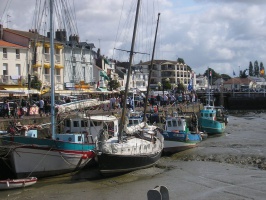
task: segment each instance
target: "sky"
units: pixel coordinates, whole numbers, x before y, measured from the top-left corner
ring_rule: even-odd
[[[160,59],[176,61],[179,58],[183,58],[186,64],[190,66],[197,74],[203,74],[208,67],[214,69],[217,73],[232,76],[234,71],[238,75],[240,70],[244,70],[248,68],[250,60],[253,64],[256,60],[266,65],[266,29],[265,25],[266,19],[266,0],[142,0],[141,5],[141,13],[138,26],[139,31],[136,40],[135,51],[150,54],[136,54],[133,62],[146,61],[151,60],[152,51],[155,34],[156,22],[160,13],[157,38],[154,59]],[[72,10],[71,12],[75,23],[69,30],[80,35],[80,41],[86,41],[89,43],[94,43],[96,52],[99,47],[103,55],[122,61],[128,61],[128,52],[113,49],[117,49],[130,50],[132,37],[136,0],[67,0]],[[5,27],[27,31],[34,27],[34,20],[37,14],[34,14],[36,0],[0,0],[0,21]],[[46,32],[49,28],[40,28],[40,32]]]

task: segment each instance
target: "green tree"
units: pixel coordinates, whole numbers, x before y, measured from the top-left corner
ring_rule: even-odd
[[[178,58],[177,61],[179,63],[185,64],[185,62],[183,58]]]
[[[183,83],[179,83],[177,88],[179,93],[182,92],[184,92],[186,88],[184,84]]]
[[[109,90],[111,91],[116,89],[120,87],[120,83],[116,80],[111,79],[108,83]]]
[[[251,61],[250,60],[249,67],[249,76],[254,76],[254,71],[253,66]]]
[[[248,69],[245,69],[243,72],[241,69],[240,74],[240,78],[247,78],[248,76],[246,72]]]
[[[254,63],[254,76],[259,76],[259,67],[257,59]]]
[[[31,80],[30,84],[31,88],[39,90],[41,89],[42,84],[41,80],[39,80],[38,76],[33,76],[35,77]]]

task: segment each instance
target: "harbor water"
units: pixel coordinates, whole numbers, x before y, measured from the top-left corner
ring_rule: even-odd
[[[101,200],[137,200],[146,200],[148,190],[153,189],[155,186],[162,185],[167,187],[169,191],[169,197],[173,200],[183,199],[196,200],[230,200],[246,200],[251,199],[260,200],[264,200],[266,196],[266,113],[255,113],[251,112],[244,115],[238,116],[234,115],[229,117],[229,123],[224,134],[207,138],[195,148],[167,157],[162,157],[156,165],[150,168],[136,171],[122,175],[111,177],[102,177],[98,170],[96,165],[91,166],[78,172],[58,177],[41,179],[33,186],[21,189],[6,191],[0,191],[0,200],[30,199],[47,200],[47,199],[78,200],[90,199]]]

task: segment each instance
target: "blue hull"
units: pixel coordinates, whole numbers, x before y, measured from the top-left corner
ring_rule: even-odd
[[[201,135],[199,134],[195,134],[183,132],[178,132],[180,133],[166,131],[164,133],[163,131],[164,141],[164,147],[163,152],[167,154],[170,153],[170,154],[175,153],[186,150],[192,148],[196,147],[197,143],[201,142],[202,140]]]

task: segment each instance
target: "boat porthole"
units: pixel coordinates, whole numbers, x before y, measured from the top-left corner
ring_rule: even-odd
[[[59,138],[56,138],[56,140],[59,140]]]
[[[68,141],[72,141],[72,138],[70,137],[69,136]]]

